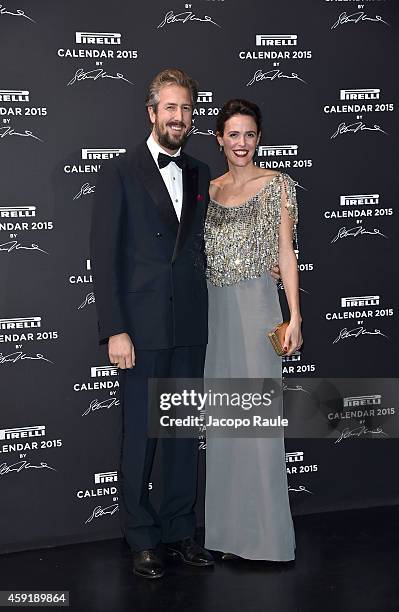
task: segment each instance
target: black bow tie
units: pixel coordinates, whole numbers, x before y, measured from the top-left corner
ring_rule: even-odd
[[[182,169],[185,167],[186,163],[185,155],[183,154],[173,157],[169,155],[163,153],[159,153],[158,156],[158,165],[160,169],[161,169],[167,166],[170,162],[174,162],[177,165]]]

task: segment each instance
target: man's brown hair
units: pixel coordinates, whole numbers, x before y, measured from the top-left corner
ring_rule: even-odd
[[[198,93],[198,83],[183,71],[176,68],[171,68],[163,70],[157,74],[149,86],[146,101],[146,106],[154,108],[152,109],[156,112],[159,101],[159,93],[161,88],[166,85],[174,84],[189,90],[191,95],[193,107],[196,105]]]

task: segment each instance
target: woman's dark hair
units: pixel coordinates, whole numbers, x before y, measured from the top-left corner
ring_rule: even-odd
[[[253,117],[257,126],[258,133],[260,133],[262,128],[262,116],[259,107],[255,104],[249,101],[242,99],[232,99],[225,103],[225,104],[219,113],[216,124],[217,133],[223,136],[225,124],[232,116],[239,114]]]

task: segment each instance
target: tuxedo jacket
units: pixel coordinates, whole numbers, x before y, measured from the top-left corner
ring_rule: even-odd
[[[100,344],[105,343],[111,335],[128,332],[136,349],[161,349],[179,346],[203,345],[207,343],[207,324],[208,300],[205,273],[204,224],[209,198],[208,192],[210,177],[209,166],[185,154],[187,164],[183,171],[183,198],[180,224],[163,179],[146,143],[142,142],[133,152],[107,161],[101,165],[95,192],[90,237],[90,253]]]

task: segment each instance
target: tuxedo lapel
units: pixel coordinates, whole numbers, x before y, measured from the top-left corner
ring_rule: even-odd
[[[174,261],[181,250],[187,237],[195,211],[197,190],[198,186],[198,168],[187,166],[183,170],[183,197],[181,217],[176,240],[174,251],[172,258],[172,262]]]
[[[171,199],[163,179],[157,166],[145,141],[139,148],[138,161],[138,165],[140,169],[140,177],[164,221],[170,226],[173,231],[177,234],[179,227],[179,222]]]

